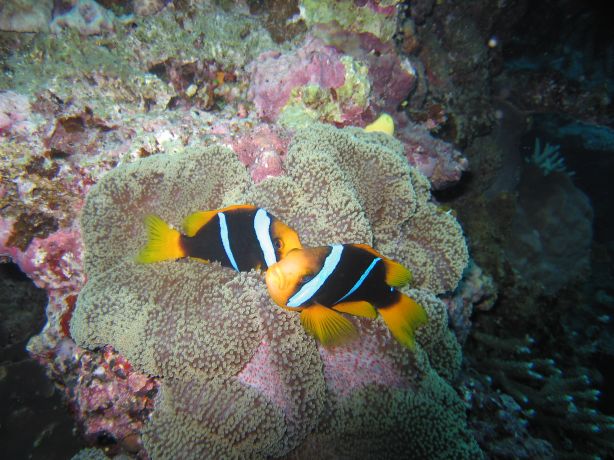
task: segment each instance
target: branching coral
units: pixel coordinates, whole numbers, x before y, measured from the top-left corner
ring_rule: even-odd
[[[560,152],[560,146],[546,143],[542,151],[539,138],[535,138],[534,151],[530,157],[526,158],[526,162],[536,165],[542,172],[546,176],[553,172],[559,172],[567,174],[571,176],[575,175],[573,171],[568,171],[565,164],[564,158]]]
[[[472,335],[489,354],[473,364],[484,372],[492,382],[514,398],[523,409],[523,413],[534,431],[549,440],[556,446],[565,446],[557,449],[556,458],[593,458],[596,453],[608,458],[614,454],[614,418],[601,413],[597,408],[600,392],[595,387],[595,382],[589,377],[587,369],[577,368],[571,373],[564,373],[556,362],[552,359],[536,357],[533,349],[534,339],[528,336],[520,338],[503,338],[476,331]]]
[[[204,458],[295,455],[300,457],[312,447],[333,454],[339,447],[363,439],[364,430],[376,423],[372,443],[362,442],[359,451],[368,456],[377,444],[386,457],[403,452],[405,439],[413,439],[412,448],[430,457],[477,458],[480,449],[466,432],[462,405],[447,381],[455,377],[460,365],[460,347],[447,327],[446,306],[432,294],[454,289],[468,260],[462,233],[454,218],[429,203],[428,181],[408,166],[400,143],[386,135],[348,128],[342,130],[315,124],[295,135],[285,161],[286,174],[254,184],[233,152],[219,147],[188,151],[179,155],[153,156],[113,170],[94,187],[87,199],[82,218],[88,283],[80,294],[71,324],[71,334],[80,345],[90,348],[111,344],[143,372],[161,376],[160,392],[152,418],[144,429],[144,445],[153,458]],[[198,209],[211,209],[243,201],[267,208],[298,231],[306,245],[340,242],[365,242],[402,261],[416,273],[416,287],[410,294],[425,306],[430,323],[417,332],[417,353],[409,353],[392,338],[381,320],[353,319],[361,338],[350,345],[329,350],[321,348],[301,327],[298,315],[279,309],[268,299],[261,273],[237,273],[219,266],[187,260],[140,266],[133,259],[146,237],[142,218],[152,212],[177,226],[186,215]]]

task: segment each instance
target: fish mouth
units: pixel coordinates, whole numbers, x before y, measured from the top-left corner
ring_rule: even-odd
[[[266,274],[266,283],[270,290],[278,290],[280,291],[284,289],[285,285],[285,278],[283,273],[279,266],[274,266],[270,267]]]

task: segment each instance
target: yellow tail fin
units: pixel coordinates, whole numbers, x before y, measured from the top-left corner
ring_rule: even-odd
[[[301,310],[301,322],[308,333],[314,337],[325,346],[331,346],[340,345],[347,342],[357,336],[357,332],[351,322],[340,314],[329,308],[317,304]]]
[[[417,328],[426,323],[428,319],[424,308],[412,299],[405,295],[401,294],[399,301],[391,306],[380,308],[378,310],[395,339],[411,350],[415,350],[415,343],[414,334]]]
[[[180,244],[180,234],[177,230],[173,229],[159,217],[155,215],[148,215],[145,219],[145,223],[148,233],[148,242],[138,255],[136,261],[140,263],[150,263],[181,258],[186,255]]]

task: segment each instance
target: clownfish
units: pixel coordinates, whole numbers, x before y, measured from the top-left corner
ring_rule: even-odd
[[[306,331],[326,346],[342,344],[356,336],[357,332],[351,322],[339,313],[346,313],[373,319],[380,315],[396,340],[409,349],[415,349],[414,331],[428,320],[424,307],[394,288],[403,286],[411,281],[411,272],[399,263],[385,257],[369,246],[361,244],[337,244],[329,246],[291,250],[281,261],[268,268],[265,278],[269,294],[276,304],[287,310],[301,312],[301,322]]]
[[[149,215],[144,219],[148,232],[148,242],[135,259],[140,263],[150,263],[187,257],[194,258],[205,262],[218,261],[224,266],[240,271],[248,271],[254,268],[265,269],[277,262],[293,249],[301,248],[301,244],[297,233],[291,228],[265,210],[251,205],[235,205],[221,209],[195,212],[186,217],[183,223],[183,234],[173,228],[156,215]]]

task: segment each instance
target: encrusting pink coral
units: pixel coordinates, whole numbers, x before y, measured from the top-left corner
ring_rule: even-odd
[[[33,128],[32,124],[28,119],[31,114],[31,110],[30,103],[27,96],[11,91],[0,91],[0,136],[5,136],[9,134],[18,135],[24,135],[29,133]]]
[[[410,164],[417,169],[428,178],[434,189],[443,189],[456,183],[460,180],[462,173],[469,169],[468,160],[452,145],[431,136],[426,128],[408,121],[404,126],[400,127],[397,131],[398,138],[404,144],[405,154]]]
[[[282,108],[288,102],[292,89],[309,84],[314,84],[326,90],[334,89],[343,85],[345,81],[345,68],[341,60],[342,55],[333,48],[325,46],[320,40],[314,39],[307,42],[293,54],[283,54],[273,51],[262,54],[252,66],[252,71],[250,93],[258,111],[258,115],[266,121],[275,121]]]
[[[233,150],[237,153],[239,160],[247,167],[254,182],[257,183],[268,177],[273,177],[281,175],[283,171],[283,159],[287,151],[289,140],[288,135],[280,132],[280,129],[268,124],[261,124],[246,132],[233,137],[228,142]]]

